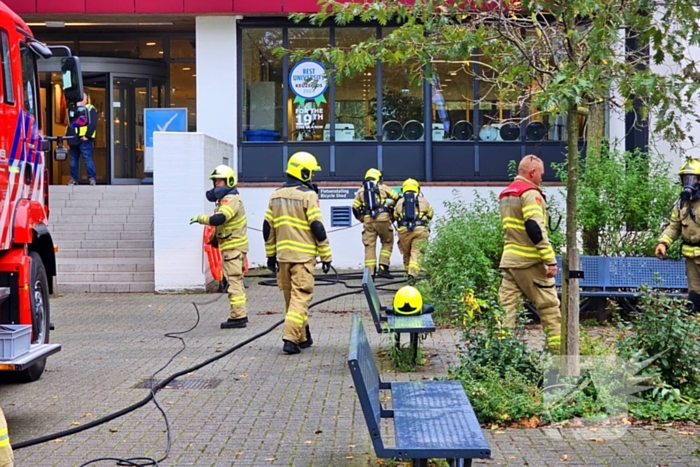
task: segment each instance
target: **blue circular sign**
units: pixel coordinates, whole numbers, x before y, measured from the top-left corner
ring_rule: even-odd
[[[326,92],[328,85],[325,67],[319,62],[308,59],[304,59],[294,65],[290,71],[289,78],[289,87],[295,95],[305,100],[314,100],[322,95]]]

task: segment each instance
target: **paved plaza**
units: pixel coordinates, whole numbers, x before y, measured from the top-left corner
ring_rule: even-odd
[[[164,466],[378,466],[346,363],[351,313],[361,312],[385,380],[418,380],[445,375],[447,366],[457,363],[458,331],[441,328],[422,343],[429,360],[414,373],[395,373],[383,354],[389,346],[388,339],[375,333],[362,295],[350,295],[320,305],[312,310],[310,323],[315,345],[295,357],[282,354],[281,327],[214,363],[176,381],[188,384],[160,390],[156,395],[170,422],[172,447]],[[148,395],[148,390],[136,387],[160,368],[182,347],[180,341],[163,334],[191,329],[198,319],[192,302],[200,304],[201,318],[194,330],[182,335],[187,347],[156,379],[160,379],[201,362],[262,331],[283,319],[283,299],[276,287],[259,285],[257,279],[249,279],[248,298],[250,325],[244,330],[221,330],[219,325],[228,315],[226,295],[68,294],[52,299],[51,321],[57,326],[50,339],[63,345],[62,351],[50,358],[41,381],[29,384],[0,384],[0,402],[8,420],[12,442],[16,443],[82,425],[133,404]],[[593,432],[590,439],[553,440],[538,429],[484,430],[493,452],[491,460],[475,461],[475,465],[554,466],[700,466],[700,426],[681,429],[666,427],[630,428],[620,439],[602,442]],[[101,426],[74,435],[15,451],[17,467],[76,466],[99,457],[162,457],[168,441],[164,420],[152,402],[137,410]],[[348,290],[341,285],[316,287],[316,300]],[[112,461],[93,465],[115,465]]]

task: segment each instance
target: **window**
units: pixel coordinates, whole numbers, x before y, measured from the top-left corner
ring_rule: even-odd
[[[3,92],[3,102],[7,104],[14,104],[14,93],[11,64],[9,46],[9,38],[7,32],[4,30],[0,30],[0,34],[2,59],[2,70]]]
[[[243,114],[242,118],[244,141],[270,141],[280,140],[282,129],[282,106],[283,64],[282,59],[273,55],[273,50],[283,44],[282,40],[283,36],[282,29],[244,29],[242,33],[242,60]]]
[[[433,117],[432,134],[433,141],[453,140],[464,141],[472,140],[474,135],[473,116],[474,99],[473,72],[468,61],[461,62],[449,61],[442,61],[438,59],[434,62],[436,79],[432,80],[432,113]],[[449,131],[444,131],[446,126]]]
[[[336,84],[335,101],[336,141],[372,139],[376,139],[376,109],[373,116],[370,111],[370,105],[373,101],[376,107],[376,69],[372,67],[351,78],[344,76],[341,83]],[[376,28],[335,28],[335,46],[348,49],[353,45],[376,36],[377,32]]]
[[[37,117],[38,112],[37,105],[37,81],[36,58],[34,53],[25,43],[21,43],[20,49],[22,73],[22,81],[24,110]]]

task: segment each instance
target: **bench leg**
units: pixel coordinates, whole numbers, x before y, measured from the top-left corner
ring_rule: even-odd
[[[413,467],[428,467],[428,459],[414,459],[413,462]]]
[[[472,459],[447,459],[447,460],[449,467],[467,467],[467,466],[471,467],[472,463]]]
[[[416,364],[420,363],[418,361],[418,334],[416,333],[411,333],[410,338],[411,353],[412,353],[413,360]]]

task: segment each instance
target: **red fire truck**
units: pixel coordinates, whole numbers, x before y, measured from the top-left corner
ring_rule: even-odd
[[[15,343],[11,338],[20,329],[28,329],[10,325],[30,325],[31,329],[29,351],[0,354],[0,381],[7,371],[17,372],[21,381],[35,381],[42,375],[48,356],[61,350],[60,344],[49,344],[50,318],[49,295],[53,290],[53,278],[56,274],[55,246],[48,228],[49,208],[47,157],[50,157],[52,140],[59,141],[56,156],[66,157],[60,138],[48,138],[43,135],[43,119],[36,60],[52,57],[52,50],[60,49],[68,55],[61,60],[63,91],[73,117],[83,96],[82,78],[78,57],[71,57],[68,47],[48,47],[35,39],[24,21],[0,1],[0,335],[11,336],[0,344],[12,349]]]

